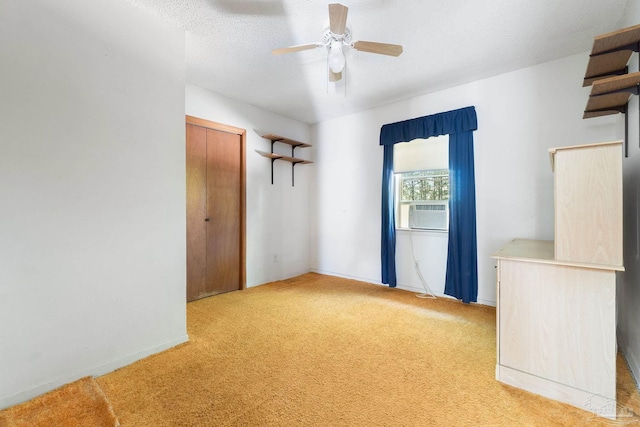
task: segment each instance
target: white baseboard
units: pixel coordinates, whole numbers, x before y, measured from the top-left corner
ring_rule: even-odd
[[[606,397],[543,378],[497,364],[496,367],[496,380],[514,387],[522,389],[541,396],[569,404],[578,408],[591,412],[600,417],[612,419],[616,419],[617,405],[615,396],[611,397]]]
[[[141,351],[102,365],[92,368],[90,372],[82,376],[90,375],[96,377],[104,375],[125,366],[152,355],[174,347],[181,344],[189,341],[189,337],[186,334],[180,337],[161,344],[156,346],[151,347]]]
[[[338,277],[354,280],[377,285],[383,285],[381,282],[367,278],[356,276],[342,274],[330,271],[317,269],[312,269],[309,271],[319,274]]]
[[[480,299],[479,298],[477,303],[483,305],[494,307],[498,306],[497,305],[496,301]]]
[[[68,373],[57,378],[40,385],[26,389],[11,395],[0,397],[0,410],[26,401],[62,386],[87,376],[97,377],[108,373],[128,365],[144,358],[168,349],[188,341],[188,334],[176,339],[163,343],[106,363],[92,367]]]
[[[355,276],[341,274],[324,270],[313,269],[310,271],[320,274],[338,277],[360,281],[367,283],[384,286],[389,286],[378,281],[366,278]],[[420,294],[425,293],[424,289],[416,287],[399,284],[395,288],[403,290]],[[477,303],[483,305],[494,307],[496,307],[496,302],[488,300],[478,299]],[[435,295],[440,298],[456,299],[439,291],[434,291]]]
[[[420,288],[412,286],[408,286],[399,284],[397,286],[398,289],[402,289],[407,291],[421,294],[425,293],[424,288]],[[496,302],[490,300],[478,299],[477,304],[489,306],[496,307]],[[432,292],[439,298],[457,299],[438,291],[434,291]]]

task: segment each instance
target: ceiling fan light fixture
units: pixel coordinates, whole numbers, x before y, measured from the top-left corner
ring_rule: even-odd
[[[330,50],[328,57],[328,62],[330,70],[334,73],[340,73],[343,69],[345,65],[346,61],[345,57],[342,50],[342,46],[340,42],[333,41],[331,45]]]
[[[397,57],[402,53],[403,49],[402,45],[365,41],[358,41],[352,42],[352,35],[351,28],[347,25],[348,11],[348,7],[338,3],[332,3],[328,5],[329,15],[329,22],[324,28],[322,42],[287,47],[285,48],[273,49],[272,53],[277,55],[287,53],[295,52],[322,47],[326,49],[327,55],[327,69],[328,83],[346,82],[343,75],[346,67],[346,58],[342,47],[347,46],[353,50]]]

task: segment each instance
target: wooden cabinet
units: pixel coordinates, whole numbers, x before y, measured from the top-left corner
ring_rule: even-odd
[[[616,401],[616,271],[622,271],[622,142],[615,142],[550,149],[555,178],[555,241],[516,239],[492,255],[497,261],[497,356],[496,377],[499,381],[609,417],[615,417]]]

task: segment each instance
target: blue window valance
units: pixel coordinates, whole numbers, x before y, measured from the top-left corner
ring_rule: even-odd
[[[414,139],[425,138],[442,135],[473,131],[477,130],[477,119],[475,107],[472,106],[455,110],[384,125],[381,129],[380,138],[380,145],[392,145],[399,142],[408,142]]]

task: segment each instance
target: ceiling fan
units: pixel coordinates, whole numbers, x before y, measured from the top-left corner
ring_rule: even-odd
[[[312,49],[320,47],[326,47],[328,52],[329,81],[336,82],[342,79],[342,74],[346,61],[343,51],[343,46],[347,46],[359,51],[398,57],[403,51],[402,45],[363,41],[358,41],[352,42],[350,29],[347,25],[348,7],[338,3],[333,3],[328,5],[329,15],[329,25],[324,32],[323,38],[322,42],[313,43],[282,48],[272,50],[272,54],[276,55],[295,52]]]

